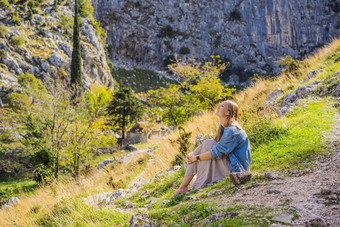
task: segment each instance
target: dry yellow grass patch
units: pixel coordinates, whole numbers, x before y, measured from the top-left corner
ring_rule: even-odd
[[[40,211],[45,214],[50,214],[56,204],[62,201],[72,199],[78,196],[84,195],[84,196],[93,194],[97,192],[108,191],[114,190],[106,183],[111,175],[115,181],[121,180],[126,181],[131,180],[130,177],[134,175],[140,168],[139,160],[149,158],[148,154],[144,153],[136,156],[127,163],[113,164],[114,168],[107,167],[105,171],[98,171],[94,176],[96,177],[90,177],[86,178],[82,177],[77,181],[71,179],[65,180],[61,180],[49,186],[46,186],[36,190],[34,193],[29,195],[20,197],[20,203],[7,210],[0,210],[0,226],[8,226],[12,225],[17,226],[36,226],[31,209],[36,206],[41,206]]]

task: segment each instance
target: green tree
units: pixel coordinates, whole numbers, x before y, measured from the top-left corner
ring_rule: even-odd
[[[73,47],[71,63],[71,84],[76,86],[74,88],[75,90],[75,96],[79,96],[79,92],[81,92],[82,82],[81,58],[80,34],[79,27],[78,3],[78,0],[75,0],[74,24],[73,27],[74,31],[73,32]]]
[[[192,59],[187,62],[183,62],[176,56],[173,57],[175,62],[167,67],[178,77],[178,80],[182,82],[178,85],[171,85],[167,88],[161,88],[157,90],[150,90],[148,93],[148,101],[151,106],[153,106],[153,113],[159,113],[158,108],[162,108],[162,120],[165,124],[178,126],[186,122],[191,117],[205,110],[213,109],[217,103],[222,100],[232,98],[233,89],[228,89],[221,84],[218,75],[225,69],[226,64],[222,62],[219,56],[211,56],[212,60],[208,62],[202,63]]]
[[[112,100],[109,104],[107,108],[107,113],[110,117],[109,124],[114,127],[114,131],[121,131],[121,138],[119,142],[121,146],[125,136],[125,129],[128,124],[132,124],[141,119],[144,112],[143,107],[139,99],[133,96],[131,88],[122,88],[116,92]]]

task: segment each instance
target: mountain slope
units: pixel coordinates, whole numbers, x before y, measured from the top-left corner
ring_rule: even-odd
[[[17,76],[28,72],[34,75],[43,81],[46,86],[50,83],[53,78],[60,77],[64,77],[68,82],[70,79],[70,65],[72,50],[72,33],[73,13],[72,9],[73,5],[66,1],[55,7],[53,1],[40,1],[33,4],[31,0],[29,5],[19,3],[15,4],[11,3],[8,7],[1,9],[0,16],[0,28],[1,26],[0,45],[1,52],[0,59],[0,98],[6,103],[6,97],[13,91],[20,90],[17,81]],[[103,44],[96,30],[100,28],[89,15],[89,18],[82,17],[81,36],[83,84],[85,90],[89,90],[91,84],[95,82],[113,88],[114,83],[107,62]]]

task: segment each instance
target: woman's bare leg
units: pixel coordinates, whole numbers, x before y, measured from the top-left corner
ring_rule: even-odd
[[[188,176],[184,176],[183,180],[180,186],[180,188],[183,188],[188,186],[194,177],[196,175],[190,175]]]

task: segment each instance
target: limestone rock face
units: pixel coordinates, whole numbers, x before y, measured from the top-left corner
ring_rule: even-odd
[[[255,71],[261,74],[272,72],[277,73],[281,70],[275,61],[282,56],[289,55],[295,58],[300,58],[322,45],[329,43],[332,39],[340,34],[340,17],[337,2],[332,0],[274,0],[270,1],[256,0],[195,0],[191,1],[183,0],[151,1],[125,0],[91,0],[95,10],[95,16],[104,26],[108,34],[107,41],[111,57],[115,66],[128,69],[132,67],[157,70],[162,68],[164,60],[175,52],[185,57],[204,59],[215,53],[227,58],[232,62],[233,67],[242,67],[247,71]]]
[[[73,13],[72,8],[74,3],[69,6],[59,6],[57,11],[52,9],[53,1],[49,1],[49,3],[41,6],[42,10],[47,14],[34,14],[31,20],[27,20],[21,19],[21,25],[15,25],[8,19],[15,9],[11,4],[7,9],[2,9],[0,15],[0,25],[5,27],[7,31],[6,35],[0,38],[0,49],[6,51],[1,53],[0,60],[0,95],[2,102],[6,103],[6,97],[12,92],[19,88],[16,77],[27,72],[31,73],[44,82],[45,86],[49,84],[52,79],[62,75],[69,83],[70,81],[72,46],[72,26],[68,23],[73,20]],[[103,44],[96,32],[96,30],[88,18],[81,18],[82,21],[80,29],[81,37],[83,90],[88,91],[93,82],[113,89],[114,83],[109,67],[107,63]],[[21,37],[25,40],[22,46],[15,45],[12,41],[12,36]]]

